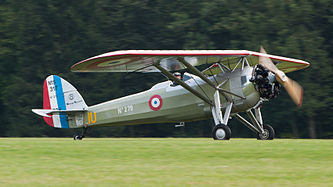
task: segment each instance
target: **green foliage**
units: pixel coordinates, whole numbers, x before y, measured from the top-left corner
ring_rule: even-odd
[[[260,45],[264,45],[268,53],[303,59],[310,62],[311,66],[307,69],[289,75],[304,86],[304,106],[299,112],[285,93],[263,108],[264,120],[273,125],[279,137],[315,137],[309,131],[314,128],[316,137],[333,137],[332,113],[333,109],[332,88],[332,64],[329,59],[333,57],[333,5],[327,0],[282,1],[272,0],[263,2],[258,0],[244,1],[219,0],[205,1],[192,0],[188,1],[155,1],[147,0],[135,2],[127,0],[108,1],[104,0],[84,0],[79,3],[72,1],[34,1],[2,0],[0,4],[0,112],[2,116],[2,123],[0,127],[0,136],[71,136],[72,131],[59,130],[46,126],[42,120],[31,113],[30,108],[42,108],[42,82],[50,74],[58,74],[74,84],[82,94],[89,105],[116,98],[147,89],[165,78],[157,74],[148,75],[103,74],[84,73],[74,74],[69,71],[70,66],[79,61],[98,54],[109,51],[129,49],[237,49],[258,50]],[[175,130],[172,125],[154,125],[93,129],[91,136],[210,136],[210,122],[202,121]],[[239,123],[231,122],[234,136],[248,137],[250,132],[240,127]]]

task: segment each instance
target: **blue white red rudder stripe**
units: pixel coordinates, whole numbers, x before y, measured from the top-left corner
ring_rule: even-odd
[[[87,110],[87,106],[82,97],[79,93],[70,83],[58,76],[54,75],[49,75],[44,82],[43,91],[43,109],[48,110],[61,111],[53,114],[49,115],[43,117],[45,122],[49,125],[53,127],[60,128],[69,128],[69,125],[67,117],[66,111],[77,110]]]

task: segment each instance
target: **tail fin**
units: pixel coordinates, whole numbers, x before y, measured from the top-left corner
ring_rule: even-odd
[[[77,90],[68,82],[60,77],[55,75],[49,75],[44,82],[43,91],[43,109],[33,109],[32,111],[39,115],[43,116],[45,122],[49,125],[53,127],[60,128],[73,128],[78,127],[83,125],[83,112],[88,110],[88,106],[86,104],[84,100]],[[78,115],[74,115],[76,119],[72,125],[68,119],[68,113],[79,113]],[[78,120],[79,122],[82,121],[82,124],[78,124]],[[81,120],[77,117],[82,118]]]

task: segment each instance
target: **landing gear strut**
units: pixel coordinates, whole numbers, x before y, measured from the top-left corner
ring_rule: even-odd
[[[82,140],[84,138],[88,128],[87,127],[83,127],[82,132],[82,134],[80,135],[74,135],[73,139],[76,140]]]
[[[224,115],[222,114],[220,100],[219,91],[217,90],[214,95],[214,101],[215,105],[216,106],[212,107],[212,114],[214,121],[215,125],[212,131],[212,136],[214,140],[229,140],[231,136],[231,130],[229,126],[227,126],[231,111],[233,104],[232,102],[229,102],[226,107],[224,113]]]
[[[273,140],[275,136],[275,132],[272,126],[265,124],[263,124],[262,116],[261,115],[260,108],[254,108],[255,114],[256,115],[253,114],[251,110],[249,110],[246,112],[252,123],[249,122],[237,113],[234,117],[244,124],[246,126],[251,130],[257,134],[257,139],[260,140]]]

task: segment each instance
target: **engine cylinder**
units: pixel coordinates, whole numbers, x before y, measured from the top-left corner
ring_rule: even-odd
[[[280,92],[281,86],[276,80],[275,78],[275,74],[264,68],[262,65],[258,64],[253,69],[252,76],[250,80],[255,86],[256,89],[259,93],[261,98],[268,99],[268,100],[274,98],[278,96]]]

